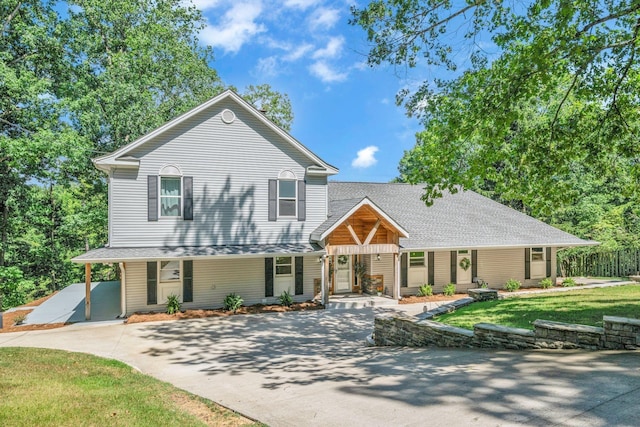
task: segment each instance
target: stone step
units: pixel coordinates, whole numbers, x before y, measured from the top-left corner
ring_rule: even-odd
[[[398,305],[398,301],[392,298],[378,297],[349,297],[347,298],[330,298],[330,300],[326,307],[328,309],[342,309],[361,308],[370,307],[393,306]]]

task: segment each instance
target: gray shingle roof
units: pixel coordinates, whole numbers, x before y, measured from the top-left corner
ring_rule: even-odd
[[[192,258],[222,256],[245,256],[269,254],[273,255],[284,254],[294,254],[324,252],[319,246],[312,244],[279,244],[275,245],[232,245],[197,247],[150,247],[128,248],[115,248],[105,247],[91,250],[72,259],[72,261],[79,263],[108,262],[119,262],[137,260],[156,260],[182,258]]]
[[[436,249],[547,246],[578,246],[598,244],[592,241],[586,241],[471,191],[466,191],[453,194],[444,191],[443,197],[434,201],[432,206],[427,207],[421,199],[423,192],[422,187],[408,184],[382,183],[329,182],[329,220],[320,226],[327,229],[332,225],[326,223],[336,221],[362,198],[367,197],[406,229],[410,237],[399,239],[403,248]]]

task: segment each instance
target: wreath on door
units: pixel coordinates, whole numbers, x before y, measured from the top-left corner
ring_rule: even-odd
[[[342,255],[338,256],[338,262],[340,265],[344,265],[348,263],[348,256],[346,255]]]
[[[459,266],[465,271],[467,271],[469,268],[471,264],[471,262],[468,257],[464,257],[459,263]]]

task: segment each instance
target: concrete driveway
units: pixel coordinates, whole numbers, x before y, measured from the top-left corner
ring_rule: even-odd
[[[339,311],[322,311],[127,325],[79,324],[55,330],[24,333],[0,334],[0,346],[33,346],[82,351],[122,360],[149,374],[274,426],[405,426],[501,426],[516,425],[539,426],[637,426],[640,415],[640,354],[636,352],[591,352],[543,351],[533,352],[392,348],[366,348],[362,341],[372,327],[373,309]]]

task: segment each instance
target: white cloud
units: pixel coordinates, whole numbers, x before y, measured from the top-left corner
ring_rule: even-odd
[[[319,2],[319,0],[285,0],[284,5],[287,7],[291,8],[295,8],[303,10],[305,10]]]
[[[204,11],[208,9],[210,9],[218,5],[220,1],[221,0],[185,0],[183,3],[187,6],[191,5],[191,4],[197,7],[200,11]]]
[[[377,146],[369,146],[357,152],[357,156],[351,163],[352,167],[359,168],[367,168],[376,164],[378,160],[374,157],[376,152],[379,150]]]
[[[380,102],[385,105],[388,105],[389,103],[389,99],[387,98],[383,98]]]
[[[283,57],[284,60],[292,62],[297,60],[301,58],[307,53],[314,48],[311,44],[307,44],[305,43],[291,50],[288,54]]]
[[[315,10],[309,19],[310,27],[312,30],[323,29],[327,30],[332,28],[336,24],[340,18],[340,13],[339,9],[323,8],[322,7]]]
[[[343,46],[345,41],[344,37],[341,36],[337,37],[331,37],[328,42],[326,47],[318,50],[311,56],[315,59],[320,59],[335,58],[341,56]]]
[[[265,25],[255,23],[255,21],[262,12],[262,5],[260,1],[246,1],[234,4],[231,8],[227,10],[217,25],[209,25],[201,31],[200,35],[204,42],[215,47],[220,47],[226,52],[235,53],[239,51],[243,44],[247,43],[255,35],[266,31]]]
[[[278,73],[278,61],[275,56],[271,56],[266,58],[260,58],[257,63],[256,67],[256,71],[259,75],[264,76],[276,76]]]
[[[318,61],[310,65],[309,69],[312,75],[319,78],[322,82],[327,83],[331,83],[344,81],[348,77],[348,73],[342,73],[335,70],[329,65],[323,61]]]

